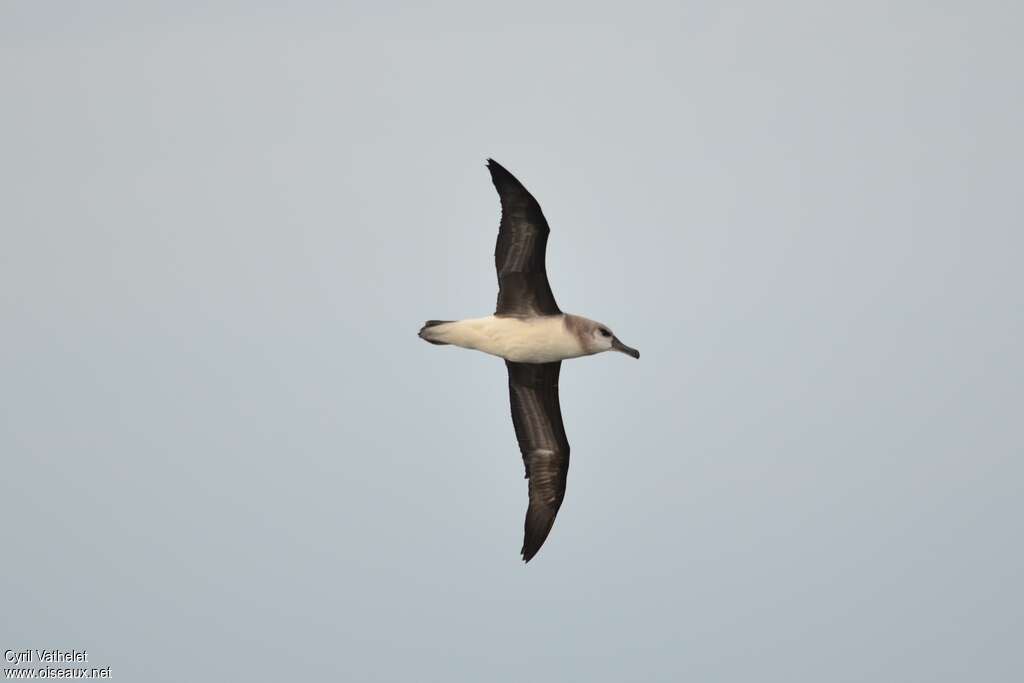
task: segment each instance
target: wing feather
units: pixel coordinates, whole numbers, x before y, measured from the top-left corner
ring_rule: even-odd
[[[502,212],[495,252],[495,262],[499,286],[496,315],[523,316],[557,314],[561,312],[550,288],[546,273],[545,258],[549,227],[538,202],[512,174],[494,160],[488,159],[488,168],[500,199]]]
[[[523,559],[527,562],[537,553],[549,534],[565,494],[570,450],[563,426],[558,395],[558,382],[561,363],[532,364],[507,362],[512,419],[529,481],[529,504],[524,525]]]

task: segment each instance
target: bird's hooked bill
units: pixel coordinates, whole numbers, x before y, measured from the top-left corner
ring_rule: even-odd
[[[617,337],[613,337],[612,342],[612,348],[635,358],[639,359],[640,355],[639,351],[622,343]]]

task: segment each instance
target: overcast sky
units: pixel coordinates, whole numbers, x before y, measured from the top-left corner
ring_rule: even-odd
[[[0,3],[0,516],[2,520],[0,649],[80,648],[121,681],[672,681],[943,682],[1024,680],[1024,421],[1022,180],[1024,152],[1023,10],[1014,2],[685,2],[647,3],[49,2]],[[500,206],[483,163],[489,155],[510,168],[540,200],[552,228],[547,266],[561,308],[606,322],[642,359],[609,354],[566,362],[561,377],[562,410],[573,453],[566,500],[546,546],[528,566],[519,560],[527,488],[509,414],[505,369],[500,359],[416,339],[422,321],[489,315],[497,294],[492,257]]]

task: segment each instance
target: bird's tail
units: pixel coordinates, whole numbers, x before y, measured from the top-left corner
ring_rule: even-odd
[[[437,334],[438,330],[433,330],[431,329],[454,321],[434,320],[428,320],[419,331],[418,336],[431,344],[440,345],[447,345],[448,343],[437,338]]]

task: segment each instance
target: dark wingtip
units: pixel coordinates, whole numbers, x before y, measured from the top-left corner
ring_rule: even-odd
[[[544,544],[552,529],[561,500],[552,509],[544,506],[537,506],[533,503],[529,506],[525,520],[523,545],[521,551],[524,562],[529,562],[539,551]]]
[[[524,536],[524,540],[521,552],[522,558],[524,563],[528,563],[538,552],[543,544],[547,534],[540,537],[539,542],[536,536],[531,535],[530,530],[527,530]]]
[[[522,559],[524,563],[529,563],[532,558],[536,555],[540,548],[539,546],[535,548],[528,549],[524,546],[521,551]]]
[[[523,185],[513,174],[494,159],[489,158],[487,165],[493,183],[503,201],[510,199],[518,200],[527,199],[535,205],[536,201]],[[539,206],[534,206],[535,210],[539,215],[540,211]],[[520,196],[515,193],[523,193],[524,196]],[[544,220],[541,214],[538,219]]]
[[[492,158],[487,158],[487,167],[491,174],[493,180],[498,181],[499,179],[504,180],[510,180],[516,183],[519,183],[512,174],[503,166]]]

